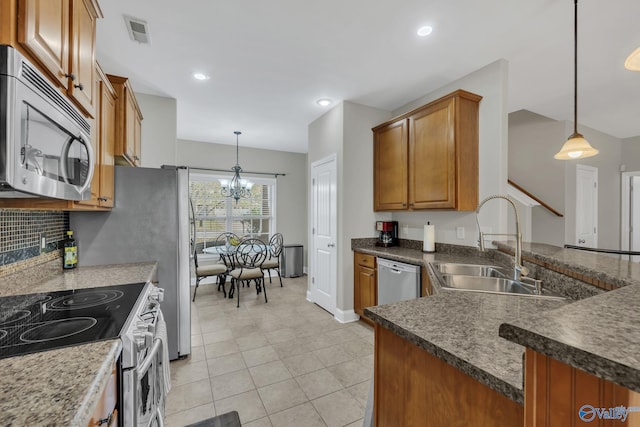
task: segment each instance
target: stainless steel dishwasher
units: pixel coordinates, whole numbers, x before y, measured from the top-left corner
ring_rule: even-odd
[[[377,287],[377,304],[379,305],[418,298],[420,295],[420,268],[419,266],[402,263],[382,258],[377,258],[377,274],[378,278]]]

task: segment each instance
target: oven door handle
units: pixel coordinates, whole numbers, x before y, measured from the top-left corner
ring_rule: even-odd
[[[153,345],[150,352],[144,360],[137,369],[138,376],[140,377],[144,376],[150,367],[154,360],[156,356],[162,347],[162,340],[159,338],[155,338]]]

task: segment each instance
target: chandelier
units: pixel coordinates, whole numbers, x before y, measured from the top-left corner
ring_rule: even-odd
[[[574,120],[573,122],[574,126],[573,133],[564,144],[559,152],[554,155],[555,159],[563,160],[580,159],[597,155],[599,151],[591,146],[584,136],[577,131],[577,66],[577,61],[578,25],[578,0],[574,0]]]
[[[240,173],[242,169],[239,164],[238,147],[238,138],[241,133],[240,131],[235,131],[236,139],[236,164],[231,168],[234,172],[234,175],[231,180],[223,179],[219,180],[222,188],[220,193],[225,197],[229,197],[234,198],[237,204],[240,198],[247,198],[251,196],[251,190],[254,184],[246,180],[241,178]]]

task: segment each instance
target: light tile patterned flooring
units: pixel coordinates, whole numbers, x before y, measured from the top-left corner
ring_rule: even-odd
[[[192,305],[192,354],[188,358],[171,362],[172,389],[167,400],[165,424],[169,427],[186,425],[233,410],[238,410],[243,427],[361,426],[373,370],[373,329],[361,323],[340,324],[324,310],[306,300],[307,276],[297,278],[283,278],[284,287],[280,288],[277,276],[270,285],[267,278],[267,294],[269,302],[265,304],[263,295],[256,296],[254,287],[241,289],[240,308],[236,308],[236,300],[225,299],[215,284],[201,284],[195,301]]]

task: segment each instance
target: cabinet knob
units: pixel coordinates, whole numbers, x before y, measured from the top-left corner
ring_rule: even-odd
[[[414,206],[414,203],[410,203],[409,206]]]
[[[74,85],[74,88],[76,88],[80,90],[81,91],[83,91],[84,87],[82,83],[78,83],[80,84]]]
[[[406,203],[402,203],[402,207],[406,207]]]
[[[105,202],[109,200],[105,197],[98,197],[98,201],[102,201]]]
[[[76,80],[76,76],[72,73],[64,74],[66,75],[64,76],[68,78],[72,80],[70,81],[74,81]]]

